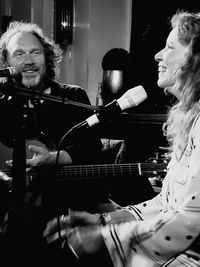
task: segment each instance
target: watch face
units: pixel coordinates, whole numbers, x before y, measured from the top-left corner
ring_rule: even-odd
[[[100,222],[102,225],[106,225],[107,223],[111,221],[111,217],[110,213],[109,213],[103,212],[105,213],[100,214]]]

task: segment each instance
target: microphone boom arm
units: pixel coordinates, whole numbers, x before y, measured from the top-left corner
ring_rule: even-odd
[[[14,90],[3,85],[1,85],[0,90],[3,94],[11,96],[19,95],[24,96],[31,99],[38,100],[45,100],[59,103],[64,104],[68,104],[70,105],[82,107],[87,109],[95,111],[100,110],[100,108],[96,106],[91,105],[77,102],[76,101],[72,101],[64,97],[59,97],[55,96],[40,92],[39,90],[30,90],[30,89],[13,86],[14,88]]]

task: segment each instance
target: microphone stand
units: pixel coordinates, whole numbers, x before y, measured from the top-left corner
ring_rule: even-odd
[[[74,101],[72,101],[63,96],[64,97],[59,97],[44,93],[40,92],[39,90],[23,88],[15,86],[14,86],[11,88],[7,86],[1,85],[0,90],[3,94],[11,96],[22,96],[32,100],[44,100],[65,104],[81,107],[85,108],[89,110],[94,110],[92,111],[100,110],[100,107],[87,104],[81,103]]]
[[[25,126],[23,123],[21,118],[20,117],[18,118],[19,122],[19,123],[14,142],[13,153],[13,162],[12,171],[13,175],[12,180],[12,190],[13,204],[16,208],[17,207],[23,206],[25,198],[26,186],[26,147]],[[23,116],[23,113],[19,115]]]
[[[17,130],[16,137],[14,141],[13,158],[13,170],[12,185],[13,203],[15,207],[24,206],[24,202],[26,190],[26,145],[25,126],[23,122],[23,118],[24,114],[19,114],[18,121],[19,126]],[[38,90],[33,89],[33,90],[25,88],[14,86],[12,88],[5,85],[1,85],[0,90],[3,94],[11,96],[21,96],[31,100],[45,100],[65,104],[86,108],[86,109],[95,111],[100,110],[100,107],[95,106],[77,102],[69,100],[64,97],[59,97],[43,93]]]

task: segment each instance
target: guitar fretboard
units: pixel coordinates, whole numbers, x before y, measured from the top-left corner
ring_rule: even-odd
[[[123,164],[113,164],[79,165],[68,165],[60,168],[56,170],[55,168],[46,168],[46,170],[43,168],[41,172],[39,171],[31,171],[27,173],[27,178],[29,181],[33,179],[38,176],[42,176],[46,174],[46,173],[56,177],[56,181],[74,180],[89,179],[96,179],[106,177],[110,178],[115,177],[131,177],[135,175],[151,177],[152,175],[165,174],[166,170],[167,163],[125,163]],[[12,177],[12,170],[10,169],[8,170],[3,170],[8,176]]]
[[[62,168],[59,169],[57,175],[58,180],[71,180],[80,179],[95,179],[105,177],[115,177],[126,176],[130,177],[136,175],[142,176],[143,175],[148,176],[155,175],[160,173],[164,173],[166,170],[166,164],[164,163],[157,164],[153,163],[130,163],[126,164],[112,164],[90,165],[74,165],[66,166]]]

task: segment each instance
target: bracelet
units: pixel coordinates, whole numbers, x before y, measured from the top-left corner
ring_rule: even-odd
[[[109,222],[111,221],[111,217],[110,213],[103,212],[105,213],[101,213],[99,216],[100,222],[101,225],[105,225]]]

